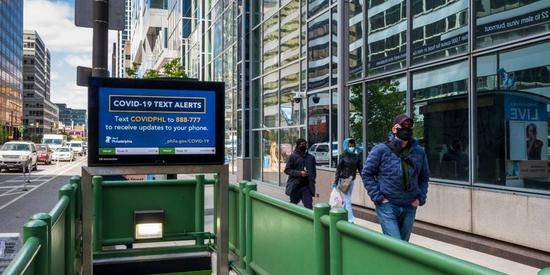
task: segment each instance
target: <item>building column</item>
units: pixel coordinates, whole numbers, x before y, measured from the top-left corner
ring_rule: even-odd
[[[346,84],[349,74],[348,72],[349,68],[348,64],[349,46],[348,40],[349,34],[348,28],[349,20],[349,5],[347,0],[338,0],[337,11],[338,21],[337,19],[338,39],[338,64],[337,68],[338,82],[337,90],[339,95],[338,100],[338,110],[337,114],[338,118],[338,123],[337,127],[338,133],[338,141],[340,145],[343,140],[349,136],[349,120],[349,93]],[[338,146],[338,151],[340,155],[343,151],[342,146]]]

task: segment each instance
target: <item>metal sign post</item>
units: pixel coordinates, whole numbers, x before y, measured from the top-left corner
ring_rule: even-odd
[[[93,275],[92,236],[92,176],[128,175],[155,174],[214,174],[218,175],[218,183],[215,187],[215,194],[218,200],[216,203],[217,223],[217,228],[215,228],[217,249],[216,254],[217,259],[215,269],[218,274],[224,275],[229,274],[229,265],[228,261],[229,249],[228,218],[229,210],[229,171],[227,165],[172,165],[168,166],[132,166],[110,167],[82,167],[82,174],[83,220],[83,275]]]

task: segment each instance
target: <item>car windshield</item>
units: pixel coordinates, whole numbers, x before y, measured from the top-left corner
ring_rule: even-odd
[[[62,144],[62,140],[60,139],[44,139],[44,144],[49,144],[60,145]]]
[[[68,148],[59,148],[55,151],[58,152],[68,152],[71,150]]]
[[[36,149],[39,151],[46,151],[47,149],[45,145],[36,145]]]
[[[29,144],[8,143],[7,143],[2,146],[1,150],[6,151],[30,151],[31,149]]]
[[[71,143],[71,147],[81,147],[81,144],[77,143],[73,143],[72,145]]]

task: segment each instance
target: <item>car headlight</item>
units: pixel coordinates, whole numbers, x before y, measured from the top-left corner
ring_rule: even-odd
[[[19,156],[20,160],[26,160],[27,158],[27,156],[25,155],[21,155]]]

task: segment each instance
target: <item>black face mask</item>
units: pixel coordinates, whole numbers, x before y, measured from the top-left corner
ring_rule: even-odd
[[[413,133],[413,132],[411,128],[407,128],[401,127],[403,128],[398,128],[396,133],[396,137],[404,141],[408,141],[412,139]]]
[[[303,153],[304,152],[307,150],[307,146],[305,145],[300,145],[298,148],[299,151]]]

